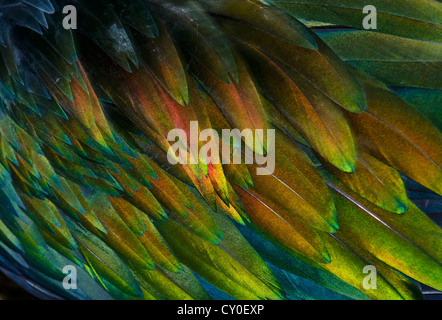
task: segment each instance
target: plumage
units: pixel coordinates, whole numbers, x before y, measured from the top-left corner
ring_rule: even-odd
[[[0,2],[0,268],[38,297],[72,299],[201,299],[220,298],[251,299],[422,299],[420,283],[442,291],[442,229],[438,226],[442,192],[442,152],[440,76],[441,52],[440,23],[442,5],[437,0],[372,1],[379,13],[378,30],[362,30],[363,1],[329,0],[195,0],[71,1],[78,11],[78,30],[62,28],[64,1],[18,0]],[[64,266],[74,266],[78,271],[78,291],[63,289]],[[378,274],[377,291],[364,287],[364,266],[375,266]],[[224,130],[237,129],[244,133],[241,139],[222,135]],[[169,139],[173,129],[181,129],[182,140]],[[182,143],[183,153],[168,153],[175,144]],[[274,150],[275,169],[264,166]],[[231,162],[214,163],[207,160],[224,156]],[[210,143],[220,150],[203,154]],[[219,138],[206,134],[208,128]],[[276,136],[273,144],[268,130]]]

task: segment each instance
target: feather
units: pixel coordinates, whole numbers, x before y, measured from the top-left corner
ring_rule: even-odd
[[[442,195],[441,184],[441,164],[442,158],[441,149],[433,146],[440,146],[442,142],[442,135],[430,122],[412,107],[383,86],[368,80],[364,84],[366,89],[368,104],[367,112],[359,116],[348,114],[358,139],[361,143],[361,147],[368,152],[389,164],[396,169],[437,193]]]
[[[416,281],[440,290],[442,281],[441,228],[433,221],[440,221],[442,186],[442,140],[439,115],[440,87],[437,70],[440,62],[439,3],[435,1],[374,1],[379,13],[379,30],[359,30],[364,14],[362,1],[318,1],[197,0],[74,1],[82,20],[77,31],[59,30],[64,2],[22,0],[11,6],[0,4],[0,118],[0,268],[37,296],[61,299],[391,299],[422,299],[422,293]],[[180,143],[185,153],[176,155],[170,163],[170,131],[178,128],[187,135]],[[76,290],[64,290],[65,266],[75,267],[82,285]],[[363,269],[369,264],[377,268],[377,290],[365,289]],[[244,133],[240,141],[223,136],[223,131],[237,129]],[[230,161],[210,162],[208,158],[227,154]],[[210,140],[221,152],[205,145]],[[211,129],[214,137],[204,136]]]
[[[396,1],[389,1],[375,0],[370,2],[370,5],[374,6],[379,16],[378,32],[394,34],[411,38],[433,41],[440,41],[440,27],[438,19],[441,13],[442,7],[438,1],[432,0],[417,1],[409,0],[399,3]],[[363,8],[368,4],[363,1],[341,0],[265,0],[271,3],[286,10],[291,14],[298,18],[325,22],[334,24],[360,28],[363,20],[367,16],[363,12]]]
[[[382,33],[356,30],[336,30],[318,29],[317,33],[331,48],[340,58],[377,79],[381,81],[387,86],[402,86],[437,89],[441,88],[440,80],[438,76],[442,67],[441,63],[442,59],[442,45],[438,42],[433,42],[411,39]]]

